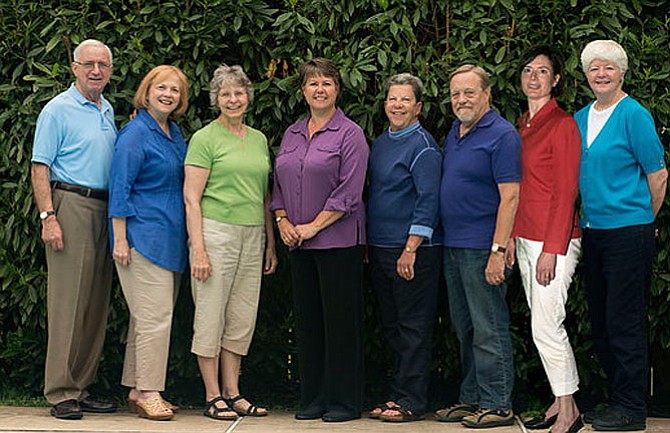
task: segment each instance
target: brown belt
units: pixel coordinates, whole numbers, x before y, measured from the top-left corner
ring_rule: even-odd
[[[106,190],[94,189],[57,181],[51,182],[51,183],[53,188],[76,193],[80,195],[88,198],[92,198],[105,201],[108,201],[108,191]]]

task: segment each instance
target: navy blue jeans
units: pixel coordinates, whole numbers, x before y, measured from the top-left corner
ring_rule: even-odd
[[[460,343],[462,378],[460,393],[460,402],[465,403],[476,404],[485,409],[508,410],[512,407],[511,396],[514,383],[514,374],[512,348],[509,327],[509,313],[506,301],[506,287],[504,283],[494,286],[488,284],[485,279],[485,273],[490,251],[473,249],[445,247],[443,256],[445,277],[448,293],[450,314],[453,327]]]
[[[583,252],[585,280],[594,347],[607,376],[612,407],[636,417],[646,417],[646,406],[648,361],[647,308],[651,281],[653,256],[655,252],[653,223],[607,230],[585,229],[583,233]]]
[[[390,347],[393,355],[393,380],[391,386],[391,394],[389,399],[417,414],[422,414],[426,411],[432,346],[433,329],[435,320],[438,292],[440,259],[442,251],[442,247],[422,247],[417,250],[414,268],[415,277],[409,282],[398,275],[396,263],[402,252],[403,248],[370,248],[371,281],[378,300],[379,312],[386,341]]]

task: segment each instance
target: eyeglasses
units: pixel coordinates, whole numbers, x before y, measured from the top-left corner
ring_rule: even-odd
[[[108,70],[112,68],[112,65],[107,63],[101,62],[92,62],[94,61],[84,62],[74,61],[72,62],[81,66],[86,70],[92,70],[95,68],[96,64],[100,70],[104,71]]]

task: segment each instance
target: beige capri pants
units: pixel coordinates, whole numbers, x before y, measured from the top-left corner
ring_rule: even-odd
[[[248,352],[255,328],[260,292],[265,244],[265,235],[264,226],[246,226],[223,223],[203,217],[203,234],[205,247],[212,269],[212,276],[205,282],[192,278],[192,294],[195,306],[194,331],[191,352],[199,356],[211,358],[219,355],[221,348],[244,357]]]
[[[173,309],[178,293],[181,278],[181,274],[161,267],[148,260],[133,247],[130,251],[131,263],[127,266],[116,264],[117,272],[128,307],[130,317],[121,384],[142,391],[163,391],[165,387]]]

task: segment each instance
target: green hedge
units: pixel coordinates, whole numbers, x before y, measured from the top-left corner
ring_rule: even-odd
[[[592,98],[579,66],[579,53],[587,41],[608,37],[623,43],[631,61],[624,88],[653,113],[664,145],[668,146],[670,115],[669,86],[670,2],[655,0],[559,0],[552,2],[497,0],[419,0],[412,2],[381,0],[205,0],[151,1],[129,0],[51,1],[4,0],[0,5],[0,361],[1,391],[40,395],[45,345],[45,261],[29,180],[29,165],[35,121],[42,106],[73,81],[68,67],[74,45],[90,36],[108,43],[113,50],[115,69],[106,94],[116,108],[118,125],[125,123],[131,110],[131,98],[142,77],[152,67],[166,62],[183,68],[191,83],[190,107],[179,123],[187,138],[215,115],[208,105],[208,81],[218,63],[242,64],[258,90],[246,121],[265,132],[273,146],[277,146],[284,128],[307,112],[296,84],[296,67],[304,60],[318,55],[333,58],[342,70],[344,85],[341,107],[363,127],[370,141],[386,127],[382,108],[384,80],[392,74],[405,71],[421,76],[427,86],[423,123],[441,143],[453,118],[447,98],[448,73],[466,61],[484,66],[492,75],[494,105],[511,122],[525,109],[518,87],[517,62],[521,52],[532,44],[547,43],[559,48],[567,58],[566,93],[560,103],[572,113]],[[297,388],[286,250],[280,250],[281,264],[277,275],[265,279],[255,342],[243,366],[243,384],[249,392],[272,397],[275,403],[293,405]],[[548,395],[549,391],[529,331],[528,309],[516,275],[509,286],[519,402]],[[168,390],[179,401],[200,401],[202,390],[194,357],[189,353],[192,307],[186,277],[174,321]],[[660,212],[661,234],[649,313],[652,343],[659,349],[670,349],[668,231],[668,205]],[[577,277],[570,296],[568,326],[577,356],[586,398],[600,393],[603,377],[592,355],[584,292]],[[106,344],[97,387],[105,394],[122,395],[119,382],[127,320],[125,303],[116,284],[112,303]],[[458,353],[443,297],[436,329],[433,402],[453,400],[458,376]],[[366,350],[368,398],[381,398],[387,373],[387,355],[376,317],[374,298],[366,288]]]

